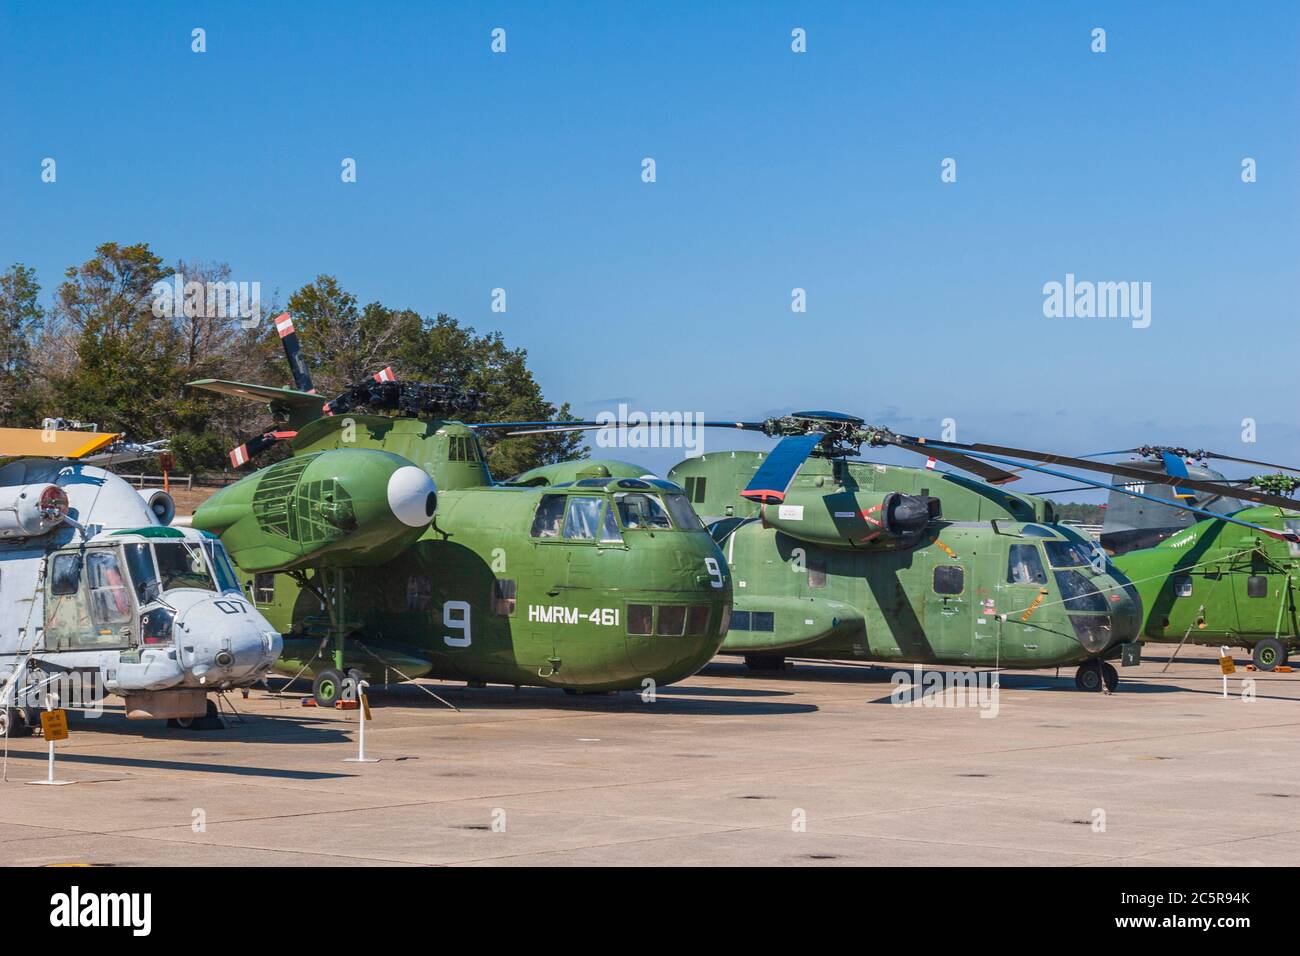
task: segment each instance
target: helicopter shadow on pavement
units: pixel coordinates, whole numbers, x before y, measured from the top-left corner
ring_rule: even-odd
[[[750,672],[744,664],[714,660],[701,672],[742,680],[769,680],[818,684],[864,683],[869,684],[894,684],[896,674],[901,674],[906,678],[899,686],[906,688],[916,683],[916,664],[887,665],[867,662],[814,660],[792,658],[786,670]],[[1050,693],[1065,692],[1077,694],[1072,670],[1063,669],[1059,677],[1055,670],[1039,672],[1002,672],[998,680],[1004,690],[1019,690]],[[1175,693],[1189,689],[1179,686],[1131,679],[1121,682],[1118,693]],[[958,671],[962,669],[933,665],[920,665],[921,677],[932,672]],[[875,702],[888,702],[892,693],[892,692]],[[988,669],[979,669],[978,673],[993,673]]]
[[[424,683],[373,686],[368,692],[372,706],[388,706],[445,709],[445,705],[424,692],[425,687],[466,714],[518,710],[555,710],[589,713],[623,713],[640,712],[656,715],[704,716],[745,716],[813,713],[819,709],[816,705],[759,698],[794,696],[792,692],[692,685],[687,687],[673,685],[656,689],[654,701],[643,701],[639,691],[630,691],[602,694],[568,695],[554,688],[490,686],[486,687]]]

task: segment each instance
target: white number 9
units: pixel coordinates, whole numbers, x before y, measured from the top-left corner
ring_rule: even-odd
[[[710,557],[705,557],[704,562],[707,570],[711,577],[710,586],[716,589],[721,589],[724,585],[723,574],[716,558]]]
[[[446,601],[444,605],[443,619],[445,627],[462,632],[460,637],[454,637],[450,635],[444,635],[444,643],[451,647],[468,647],[471,643],[471,612],[470,603],[463,601]]]

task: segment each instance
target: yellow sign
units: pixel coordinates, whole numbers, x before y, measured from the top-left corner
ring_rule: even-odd
[[[44,737],[49,741],[63,740],[68,738],[69,734],[68,730],[67,713],[62,709],[43,711],[40,716]]]
[[[1022,623],[1028,621],[1032,615],[1043,601],[1047,593],[1047,589],[1040,589],[1040,592],[1021,616]]]
[[[1229,656],[1219,657],[1219,662],[1222,674],[1226,676],[1235,672],[1235,664],[1232,657]]]
[[[360,694],[360,698],[365,720],[372,720],[371,712],[367,696],[364,693]]]

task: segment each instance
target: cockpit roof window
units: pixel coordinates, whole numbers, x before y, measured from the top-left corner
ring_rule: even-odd
[[[1021,533],[1026,536],[1048,538],[1052,538],[1056,537],[1056,533],[1050,529],[1037,524],[1025,524],[1021,530]]]

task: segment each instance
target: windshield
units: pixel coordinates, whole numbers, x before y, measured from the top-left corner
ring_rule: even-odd
[[[1069,568],[1086,566],[1092,563],[1093,556],[1084,545],[1069,541],[1045,541],[1044,545],[1051,568]]]
[[[204,540],[203,545],[210,565],[215,574],[219,588],[222,592],[233,591],[240,591],[239,584],[232,565],[223,545],[218,540]]]
[[[173,589],[192,588],[207,590],[216,590],[202,553],[202,549],[196,544],[174,543],[155,543],[154,548],[161,587],[164,591]]]
[[[629,530],[656,529],[670,530],[672,526],[668,513],[657,495],[637,492],[638,493],[622,493],[615,496],[620,520],[624,528]]]
[[[668,509],[677,528],[684,530],[703,530],[703,525],[687,498],[684,494],[666,494],[665,499]]]

